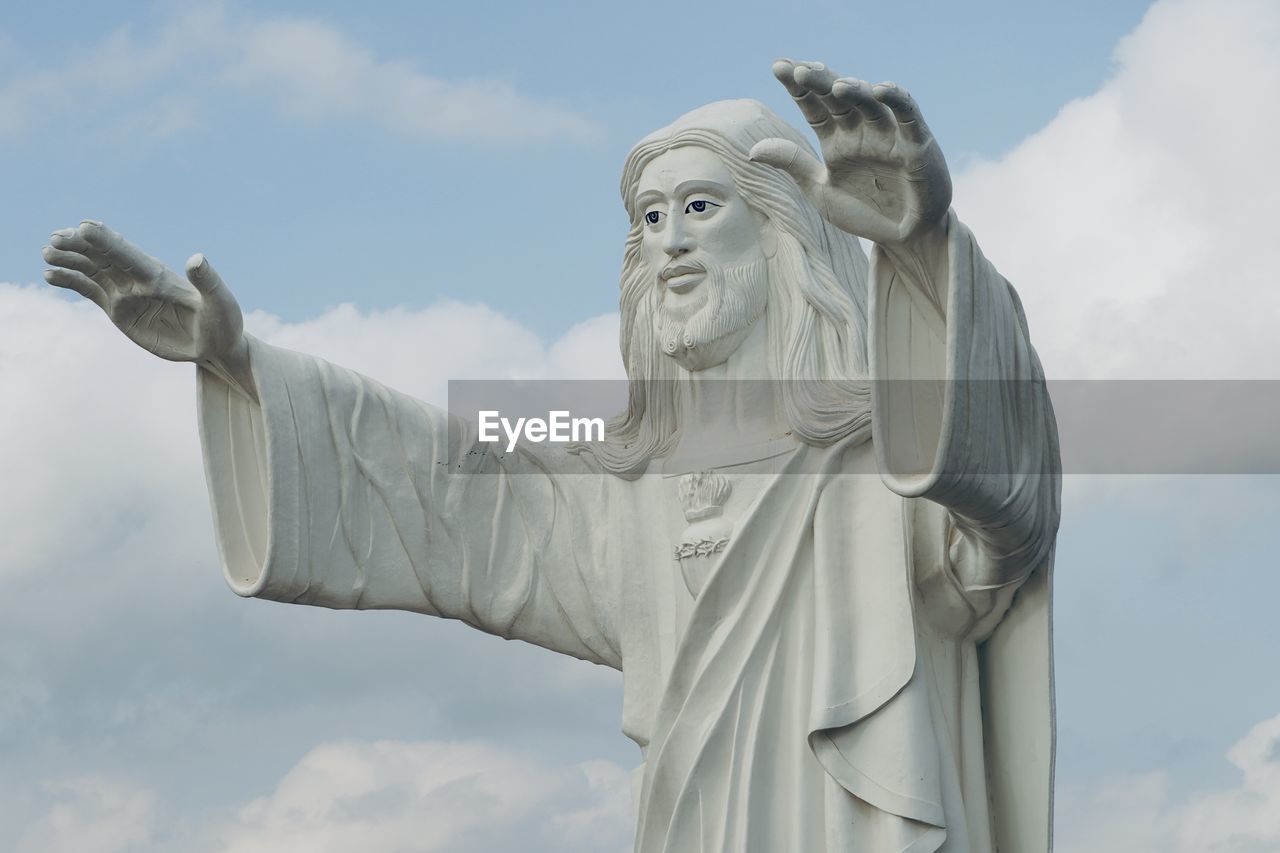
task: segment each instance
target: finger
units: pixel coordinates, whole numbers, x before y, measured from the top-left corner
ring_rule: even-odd
[[[107,296],[100,286],[86,275],[76,270],[58,267],[44,271],[44,278],[51,285],[72,290],[92,301],[105,311],[107,307]]]
[[[837,77],[833,71],[819,61],[797,64],[795,76],[798,83],[806,88],[820,105],[824,116],[824,122],[820,125],[811,123],[815,130],[820,132],[831,129],[840,123],[841,119],[832,113],[845,111],[844,107],[834,102],[831,96],[831,89]]]
[[[49,240],[55,248],[63,248],[71,252],[78,252],[82,255],[94,248],[81,238],[74,228],[61,228],[50,234]]]
[[[241,310],[234,296],[204,255],[198,252],[189,258],[186,265],[187,278],[200,294],[205,303],[200,312],[203,318],[200,322],[201,328],[212,335],[210,339],[233,345],[242,339],[243,323]]]
[[[830,112],[816,94],[811,92],[805,87],[796,82],[795,75],[798,65],[787,59],[780,59],[774,63],[772,68],[774,76],[781,82],[795,101],[807,123],[816,129],[830,125]]]
[[[909,93],[892,82],[886,82],[873,87],[872,95],[892,112],[905,138],[915,143],[923,145],[932,139],[932,135],[923,118],[917,105]]]
[[[809,90],[821,95],[829,94],[834,83],[838,77],[834,71],[822,63],[817,62],[798,63],[795,73],[797,83]]]
[[[826,167],[802,146],[793,141],[776,138],[772,138],[756,143],[749,153],[749,159],[782,170],[792,177],[801,188],[809,193],[813,193],[826,182]]]
[[[88,258],[76,252],[60,250],[47,245],[42,251],[42,256],[45,262],[51,265],[78,271],[87,276],[92,276],[98,271],[97,266]]]
[[[53,232],[50,238],[51,243],[55,248],[84,254],[92,250],[92,246],[78,235],[77,230],[73,228],[66,228]]]
[[[191,284],[204,296],[214,295],[225,286],[220,276],[202,253],[196,253],[189,258],[186,265],[186,275]]]
[[[92,248],[103,254],[111,265],[116,266],[128,271],[134,271],[145,274],[154,274],[159,271],[160,264],[136,246],[125,239],[118,233],[99,222],[86,220],[77,229],[78,236],[88,242]]]
[[[835,80],[830,94],[833,116],[842,113],[848,116],[842,120],[847,124],[856,124],[859,120],[871,125],[886,125],[891,119],[891,114],[888,108],[873,97],[867,85],[860,80],[846,77]]]

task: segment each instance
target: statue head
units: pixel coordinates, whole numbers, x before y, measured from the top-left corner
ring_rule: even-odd
[[[767,138],[784,138],[809,147],[803,136],[759,101],[739,100],[712,103],[691,112],[641,140],[627,156],[620,189],[631,223],[625,247],[621,286],[621,350],[630,383],[628,409],[609,426],[607,443],[594,451],[607,470],[637,476],[651,457],[668,453],[680,437],[676,384],[684,369],[695,371],[726,361],[756,323],[765,322],[771,375],[779,380],[786,417],[796,438],[814,444],[829,444],[867,425],[869,417],[865,345],[867,260],[856,238],[829,225],[788,174],[748,159],[752,145]]]
[[[737,190],[735,180],[718,155],[703,146],[687,145],[667,149],[653,158],[642,168],[634,190],[634,205],[640,219],[640,261],[654,288],[652,319],[660,350],[689,371],[703,370],[728,361],[764,313],[768,294],[767,259],[777,251],[771,225]]]

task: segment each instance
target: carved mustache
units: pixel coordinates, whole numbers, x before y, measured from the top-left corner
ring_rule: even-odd
[[[674,277],[691,273],[706,272],[706,267],[700,264],[686,261],[669,264],[660,271],[660,279],[665,282]]]

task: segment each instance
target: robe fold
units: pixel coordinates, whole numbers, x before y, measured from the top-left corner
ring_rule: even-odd
[[[750,851],[1033,853],[1049,850],[1053,742],[1047,591],[1059,510],[1058,450],[1052,412],[1016,294],[951,215],[945,292],[930,293],[903,277],[879,250],[872,256],[869,343],[872,378],[872,432],[820,449],[782,439],[718,459],[715,470],[734,484],[726,511],[736,529],[695,599],[672,552],[685,525],[677,493],[678,474],[656,459],[636,481],[601,473],[591,458],[546,448],[498,455],[478,442],[474,427],[340,367],[251,340],[251,362],[260,402],[254,403],[211,374],[200,372],[201,436],[219,546],[228,582],[241,595],[338,608],[397,608],[445,617],[624,671],[623,728],[645,757],[636,777],[637,851],[679,853]]]

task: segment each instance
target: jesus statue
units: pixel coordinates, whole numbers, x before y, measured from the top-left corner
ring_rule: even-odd
[[[131,340],[162,358],[198,364],[200,440],[225,578],[238,595],[335,608],[394,608],[447,618],[623,671],[622,728],[642,752],[633,780],[637,853],[1044,853],[1051,848],[1053,713],[1049,617],[1050,576],[1060,509],[1060,466],[1054,417],[1017,293],[986,259],[951,208],[951,180],[940,148],[906,90],[838,76],[822,63],[778,61],[773,68],[820,141],[820,152],[761,102],[713,102],[640,140],[626,160],[620,189],[629,219],[621,282],[621,348],[629,383],[627,404],[599,442],[519,447],[510,453],[480,442],[477,427],[343,368],[245,335],[238,303],[202,254],[190,258],[184,279],[96,221],[56,232],[45,252],[47,281],[92,299]]]

